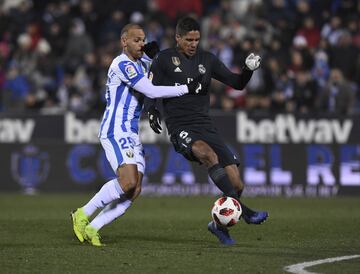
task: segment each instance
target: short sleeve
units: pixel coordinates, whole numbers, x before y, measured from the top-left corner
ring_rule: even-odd
[[[136,68],[134,64],[130,62],[120,62],[119,65],[119,67],[121,75],[122,80],[125,80],[129,85],[133,87],[144,75],[141,71],[141,74]]]

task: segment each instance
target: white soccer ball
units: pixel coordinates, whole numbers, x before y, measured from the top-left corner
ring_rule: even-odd
[[[211,214],[213,219],[216,223],[220,225],[229,227],[234,225],[238,222],[240,217],[242,213],[242,209],[240,204],[236,199],[229,197],[224,196],[216,200],[211,211]]]

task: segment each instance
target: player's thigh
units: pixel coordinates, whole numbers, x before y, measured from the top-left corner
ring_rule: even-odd
[[[140,141],[139,135],[135,133],[130,133],[130,139],[132,146],[134,150],[134,156],[136,163],[136,172],[137,178],[135,186],[135,191],[132,198],[134,199],[140,194],[141,190],[141,184],[146,165],[145,164],[145,154],[144,149]]]
[[[116,172],[119,183],[124,191],[125,193],[136,188],[138,181],[138,176],[137,165],[135,164],[128,164],[124,163],[118,167]]]
[[[218,133],[215,128],[209,128],[207,132],[204,136],[203,141],[207,143],[213,150],[216,154],[218,158],[219,162],[223,167],[231,165],[235,165],[237,166],[239,165],[239,161],[236,155],[232,152]]]
[[[126,164],[130,164],[137,165],[134,146],[130,135],[125,134],[120,137],[102,138],[100,140],[102,146],[105,152],[107,159],[115,173],[117,173],[118,167]]]
[[[175,151],[181,154],[187,159],[190,161],[195,161],[199,162],[199,161],[194,155],[192,152],[192,147],[193,143],[197,141],[202,139],[202,136],[199,131],[189,128],[183,127],[178,130],[172,134],[171,133],[170,140],[174,147]]]
[[[145,154],[143,146],[140,141],[139,135],[134,133],[132,134],[131,135],[131,139],[133,143],[134,153],[135,159],[137,166],[138,172],[144,174],[146,166],[145,158]]]

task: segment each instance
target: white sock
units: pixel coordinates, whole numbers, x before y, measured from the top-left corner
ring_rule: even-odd
[[[85,214],[90,217],[98,208],[102,208],[104,207],[111,202],[117,199],[119,199],[121,194],[124,194],[124,192],[119,184],[117,179],[114,179],[104,184],[102,187],[95,195],[83,208]]]
[[[106,206],[91,222],[90,225],[98,230],[102,228],[105,225],[110,223],[116,219],[117,218],[123,215],[127,209],[131,206],[132,202],[131,200],[123,200],[119,199],[115,201],[114,201]]]

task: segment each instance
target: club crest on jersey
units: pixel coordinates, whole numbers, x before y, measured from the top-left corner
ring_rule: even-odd
[[[198,65],[198,69],[200,73],[201,74],[205,74],[206,72],[206,67],[205,69],[204,65],[200,64]]]
[[[180,61],[179,57],[173,56],[172,58],[172,62],[175,66],[179,66],[180,65]]]
[[[133,158],[134,156],[134,152],[132,150],[128,150],[127,152],[126,150],[126,154],[129,158]]]
[[[128,65],[125,67],[125,71],[127,75],[129,78],[130,79],[131,79],[137,76],[137,73],[133,65]]]

